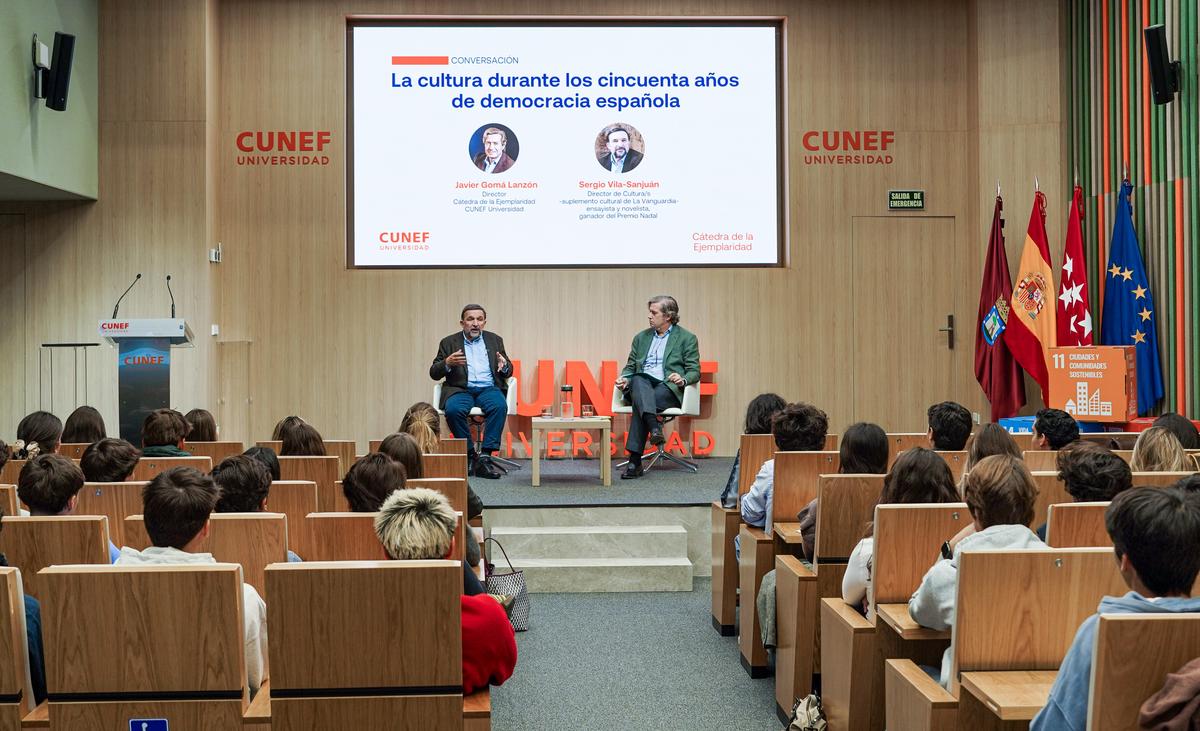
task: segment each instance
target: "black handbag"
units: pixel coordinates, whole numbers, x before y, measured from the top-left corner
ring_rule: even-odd
[[[494,543],[501,551],[508,566],[508,572],[497,572],[494,563],[490,561],[486,564],[485,587],[488,593],[514,597],[509,618],[514,631],[520,632],[529,630],[530,599],[523,571],[515,570],[501,544],[493,538],[488,537],[484,540]]]

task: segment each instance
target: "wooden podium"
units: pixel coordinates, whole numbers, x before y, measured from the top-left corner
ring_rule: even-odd
[[[156,409],[170,407],[170,351],[171,347],[190,346],[193,341],[193,335],[185,320],[173,318],[135,319],[101,320],[97,329],[102,338],[118,347],[118,381],[120,436],[135,445],[141,445],[141,427],[146,416]]]

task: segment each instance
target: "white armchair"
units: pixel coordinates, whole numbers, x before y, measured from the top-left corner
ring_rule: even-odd
[[[699,384],[688,384],[684,389],[681,406],[668,408],[658,413],[663,423],[667,423],[681,416],[698,416],[700,412],[700,401]],[[649,456],[645,464],[646,471],[653,468],[660,459],[665,459],[688,469],[695,473],[698,469],[697,465],[690,461],[676,457],[667,452],[664,444],[658,446],[654,452]],[[624,392],[619,388],[614,387],[611,408],[613,413],[633,413],[632,405],[625,399]],[[618,468],[625,466],[628,462],[617,464]]]

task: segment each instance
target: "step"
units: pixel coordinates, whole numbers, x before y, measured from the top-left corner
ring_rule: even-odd
[[[514,568],[523,571],[529,591],[533,593],[586,592],[625,592],[692,591],[692,565],[686,557],[674,558],[529,558],[512,560]]]
[[[531,527],[494,527],[490,533],[503,547],[511,559],[530,558],[686,558],[688,554],[688,533],[685,527],[678,525],[654,526],[573,526]],[[504,560],[499,550],[492,547],[492,560],[498,562]]]

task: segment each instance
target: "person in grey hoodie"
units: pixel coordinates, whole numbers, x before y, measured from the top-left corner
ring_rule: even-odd
[[[1171,613],[1200,613],[1200,598],[1191,598],[1192,589],[1200,569],[1200,495],[1177,488],[1140,487],[1122,492],[1114,498],[1106,512],[1106,528],[1113,542],[1115,555],[1122,577],[1131,591],[1122,597],[1104,597],[1095,614],[1082,623],[1061,665],[1045,706],[1033,720],[1030,731],[1083,731],[1087,723],[1091,666],[1100,614]]]
[[[959,558],[964,552],[993,549],[1008,550],[1047,547],[1028,527],[1033,518],[1037,488],[1022,460],[1007,454],[986,457],[970,471],[964,485],[964,498],[974,522],[943,545],[941,558],[928,570],[908,606],[911,617],[922,626],[937,630],[951,630],[955,621]],[[954,648],[952,644],[944,653],[939,679],[943,686],[949,687]]]
[[[153,545],[141,551],[124,546],[115,565],[149,565],[216,564],[213,554],[197,552],[199,546],[209,534],[209,519],[218,501],[220,493],[212,478],[193,468],[179,467],[164,471],[147,484],[143,491],[143,514],[146,531]],[[251,696],[255,695],[266,676],[267,640],[265,603],[253,586],[243,583],[243,632],[246,675]]]

